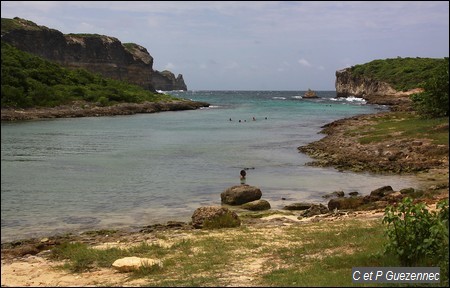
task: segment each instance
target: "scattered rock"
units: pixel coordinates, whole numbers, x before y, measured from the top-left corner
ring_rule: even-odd
[[[192,224],[194,228],[203,228],[206,221],[220,221],[221,217],[223,219],[229,217],[232,221],[224,221],[222,228],[223,227],[235,227],[240,226],[241,221],[236,213],[232,211],[225,207],[213,206],[207,206],[203,207],[197,208],[194,212],[192,216]]]
[[[157,260],[149,258],[143,258],[132,256],[134,257],[127,257],[116,260],[112,265],[113,268],[121,272],[130,272],[136,270],[138,270],[141,266],[148,267],[155,265],[162,267],[162,264],[160,260]]]
[[[346,194],[342,191],[334,191],[334,192],[327,194],[321,197],[327,199],[329,198],[338,197],[344,197],[345,195]]]
[[[306,210],[312,207],[315,204],[310,203],[300,202],[298,203],[294,203],[287,205],[282,209],[286,210]]]
[[[407,194],[405,195],[411,194],[415,192],[415,189],[411,187],[409,188],[405,188],[400,190],[401,195],[402,194]]]
[[[329,212],[329,210],[325,205],[321,204],[313,204],[312,206],[301,214],[301,216],[306,217],[311,217],[316,215],[325,214]]]
[[[269,210],[271,207],[270,203],[268,201],[261,199],[259,200],[257,200],[243,204],[241,207],[242,208],[247,210],[256,211]]]
[[[384,186],[374,190],[370,193],[370,197],[374,199],[374,200],[378,200],[394,192],[394,191],[391,186]]]
[[[262,194],[261,190],[257,187],[248,185],[236,185],[238,186],[233,186],[227,189],[221,193],[221,201],[223,204],[234,205],[241,205],[253,201],[261,199]]]
[[[343,198],[339,198],[331,199],[328,203],[328,209],[330,210],[339,209],[337,210],[350,209],[355,209],[364,204],[363,198],[361,197],[352,197],[346,198],[348,197],[341,197]]]
[[[407,195],[405,195],[400,192],[393,192],[382,198],[382,200],[385,200],[391,203],[399,202]]]

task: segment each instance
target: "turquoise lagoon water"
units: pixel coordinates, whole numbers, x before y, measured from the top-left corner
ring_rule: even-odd
[[[358,114],[376,113],[387,108],[379,106],[367,105],[359,99],[335,100],[335,91],[318,91],[319,99],[302,99],[303,91],[189,91],[170,93],[175,96],[212,103],[207,109],[124,116],[42,120],[1,123],[1,242],[25,238],[98,229],[138,228],[147,225],[166,222],[170,220],[188,221],[197,207],[208,205],[220,205],[220,193],[230,186],[239,184],[239,171],[244,168],[250,168],[247,172],[247,183],[259,187],[263,194],[262,198],[268,200],[274,209],[280,209],[289,203],[307,201],[325,204],[322,195],[339,190],[346,192],[358,191],[364,195],[381,186],[390,185],[395,189],[414,186],[414,178],[404,176],[386,176],[361,173],[340,172],[332,168],[321,168],[305,166],[312,158],[298,152],[297,147],[318,140],[325,135],[318,133],[323,125],[338,119]]]

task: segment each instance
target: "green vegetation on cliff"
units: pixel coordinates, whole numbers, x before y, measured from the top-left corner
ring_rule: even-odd
[[[448,59],[442,58],[403,58],[399,57],[397,58],[379,60],[375,60],[364,64],[352,66],[350,69],[352,75],[361,77],[362,76],[390,84],[395,89],[398,91],[407,91],[407,90],[424,86],[426,81],[438,74],[441,70],[442,65],[448,67]]]
[[[138,86],[100,76],[81,69],[72,70],[17,49],[7,43],[1,42],[1,107],[25,108],[38,106],[45,107],[52,107],[76,101],[84,101],[98,103],[105,106],[123,102],[136,103],[147,101],[153,102],[163,100],[175,99],[167,95],[150,92]]]
[[[39,26],[33,22],[28,20],[22,19],[18,17],[13,18],[15,19],[1,18],[1,31],[2,35],[7,32],[10,31],[19,29],[32,30],[39,30],[43,29],[44,26]]]

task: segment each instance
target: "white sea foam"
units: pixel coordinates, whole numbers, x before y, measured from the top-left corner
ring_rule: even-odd
[[[272,97],[272,99],[281,100],[286,100],[286,98],[284,97]]]
[[[200,107],[200,109],[213,109],[220,108],[220,106],[216,105],[211,105],[207,107]]]
[[[290,98],[299,99],[303,99],[303,97],[301,96],[293,96]]]
[[[338,101],[343,102],[341,101],[354,102],[358,102],[362,104],[366,104],[366,100],[365,99],[352,96],[348,97],[344,97],[334,98],[329,99],[333,101]]]
[[[186,92],[183,90],[176,90],[166,91],[160,90],[156,90],[156,92],[164,94],[169,94],[169,92]]]

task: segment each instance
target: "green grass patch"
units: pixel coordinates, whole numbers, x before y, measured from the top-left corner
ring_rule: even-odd
[[[362,144],[374,143],[383,141],[390,138],[393,139],[431,139],[433,144],[442,145],[448,145],[449,137],[449,129],[448,131],[449,118],[445,117],[430,119],[425,119],[411,113],[397,112],[392,112],[383,117],[377,118],[374,120],[375,124],[358,128],[348,132],[348,135],[360,135],[359,142]]]
[[[352,267],[394,266],[398,264],[392,257],[383,256],[383,246],[386,242],[381,221],[377,221],[365,226],[358,221],[354,221],[334,226],[329,223],[317,224],[323,228],[308,232],[304,230],[296,229],[290,230],[288,234],[291,239],[298,239],[298,246],[282,248],[273,251],[273,257],[281,258],[284,268],[272,267],[271,271],[263,276],[263,285],[282,287],[289,286],[293,287],[298,286],[318,287],[325,286],[361,286],[352,284],[351,273]]]
[[[356,220],[310,223],[279,228],[261,230],[248,227],[182,232],[193,235],[175,241],[172,234],[164,232],[156,235],[158,239],[165,239],[174,243],[169,247],[144,243],[129,249],[112,249],[98,250],[90,248],[86,244],[74,243],[61,245],[55,248],[53,253],[59,259],[69,259],[65,267],[71,271],[84,271],[107,266],[120,257],[134,256],[158,259],[164,263],[162,267],[144,267],[130,274],[130,278],[144,278],[149,281],[144,286],[163,287],[175,286],[190,287],[220,287],[233,285],[274,287],[297,286],[362,286],[352,284],[351,271],[353,267],[365,267],[400,266],[397,258],[383,253],[388,240],[385,234],[385,227],[380,219],[364,221]],[[240,276],[253,278],[251,282],[234,282]],[[248,268],[257,263],[256,268]],[[74,269],[76,263],[79,268]]]

